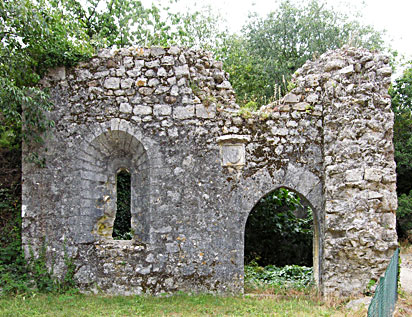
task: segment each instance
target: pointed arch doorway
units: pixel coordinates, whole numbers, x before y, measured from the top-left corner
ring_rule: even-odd
[[[264,195],[255,205],[250,212],[245,225],[244,244],[244,265],[254,261],[261,266],[274,265],[280,267],[294,264],[302,266],[306,266],[313,267],[314,280],[316,285],[320,286],[321,270],[320,225],[318,212],[304,195],[296,191],[286,187],[279,187]]]

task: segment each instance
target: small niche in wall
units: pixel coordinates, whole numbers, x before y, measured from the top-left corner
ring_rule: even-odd
[[[131,225],[131,175],[129,171],[123,168],[117,172],[116,179],[116,193],[117,197],[116,202],[116,212],[112,235],[113,239],[118,240],[131,240],[133,236]]]

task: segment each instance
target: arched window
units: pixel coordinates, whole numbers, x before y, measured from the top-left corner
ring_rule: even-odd
[[[93,222],[93,228],[91,232],[97,240],[113,239],[118,240],[133,240],[143,242],[148,242],[151,223],[150,218],[150,165],[146,151],[141,142],[132,135],[126,132],[117,130],[110,130],[101,134],[92,141],[86,150],[89,160],[81,163],[81,169],[83,192],[83,197],[90,207],[88,215]]]
[[[131,240],[133,236],[131,228],[131,176],[130,172],[123,168],[118,171],[116,177],[116,196],[117,194],[116,214],[113,229],[112,238],[118,240]]]

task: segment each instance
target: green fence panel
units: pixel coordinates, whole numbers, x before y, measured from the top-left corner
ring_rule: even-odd
[[[385,273],[383,277],[380,278],[379,283],[376,288],[374,297],[373,298],[368,309],[368,317],[388,317],[392,316],[395,309],[397,298],[397,287],[399,256],[399,249],[397,249],[394,254]]]

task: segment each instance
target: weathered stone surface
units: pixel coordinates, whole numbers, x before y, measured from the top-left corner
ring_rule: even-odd
[[[148,115],[152,113],[152,107],[143,105],[137,105],[139,106],[135,106],[133,112],[136,115]]]
[[[48,71],[48,76],[54,80],[65,80],[66,78],[66,74],[65,67],[57,67]]]
[[[115,77],[110,77],[112,78],[107,78],[104,83],[104,87],[108,89],[118,89],[120,86],[120,79]]]
[[[374,59],[374,55],[365,50],[358,50],[353,53],[344,48],[339,55],[345,59],[347,67],[325,74],[325,77],[339,79],[334,82],[330,81],[327,88],[328,96],[324,98],[323,115],[324,150],[325,156],[324,167],[328,174],[324,184],[325,216],[329,225],[325,225],[324,266],[324,292],[348,295],[364,289],[368,279],[372,278],[377,279],[383,273],[394,250],[397,238],[394,226],[387,226],[389,231],[385,234],[384,225],[376,221],[382,213],[386,215],[385,222],[390,223],[395,220],[395,215],[390,213],[396,204],[396,196],[390,184],[383,182],[396,176],[392,150],[383,148],[380,144],[389,142],[392,148],[391,134],[385,135],[384,121],[393,125],[393,119],[389,109],[375,103],[372,109],[365,106],[373,101],[373,95],[385,96],[389,83],[383,79],[390,72],[378,70],[389,67],[383,60]],[[312,67],[322,67],[322,63],[335,58],[338,54],[330,52],[323,55]],[[360,78],[357,74],[363,67],[370,72],[366,78]],[[363,114],[359,115],[353,105],[361,105]]]
[[[202,118],[214,118],[216,114],[216,106],[214,105],[207,106],[207,107],[202,104],[197,104],[195,107],[196,115],[197,117]]]
[[[392,72],[392,68],[390,67],[384,67],[377,70],[377,72],[378,75],[381,75],[385,77],[391,76]]]
[[[345,60],[341,59],[337,59],[329,61],[325,64],[324,70],[327,72],[331,72],[329,71],[340,69],[344,67],[345,65]]]
[[[165,102],[169,104],[174,104],[177,100],[177,98],[173,96],[165,96],[164,99]]]
[[[195,112],[193,111],[195,110],[194,106],[178,106],[180,107],[175,107],[173,111],[173,117],[177,119],[183,120],[184,119],[188,119],[194,116]]]
[[[289,93],[284,97],[283,101],[286,103],[298,103],[300,100],[301,96],[300,95],[292,94],[294,93]]]
[[[303,111],[308,110],[310,106],[310,104],[306,102],[299,102],[301,103],[294,104],[292,107],[294,110]]]
[[[382,180],[383,173],[382,173],[381,169],[373,168],[368,168],[366,169],[365,170],[365,177],[364,175],[365,180],[379,182]]]
[[[140,87],[142,88],[139,88],[139,92],[142,96],[143,95],[147,96],[152,94],[154,90],[153,88],[144,87]]]
[[[230,89],[232,88],[230,82],[227,80],[224,81],[220,84],[216,86],[217,88],[222,89]]]
[[[361,292],[372,278],[377,279],[384,271],[397,242],[395,227],[396,178],[392,139],[393,116],[387,94],[390,72],[387,58],[361,49],[346,48],[324,54],[317,60],[306,63],[294,76],[295,88],[281,100],[266,106],[256,113],[238,111],[234,93],[220,62],[214,61],[209,53],[173,48],[130,48],[101,51],[87,63],[44,77],[42,84],[51,89],[54,105],[50,115],[56,125],[44,147],[36,150],[46,158],[46,167],[42,169],[23,159],[22,243],[27,251],[31,247],[36,255],[46,242],[46,254],[57,276],[63,276],[66,269],[65,255],[69,255],[76,267],[75,279],[82,290],[100,291],[110,294],[129,294],[196,291],[241,292],[243,287],[244,226],[251,210],[262,196],[282,186],[295,190],[311,203],[314,217],[314,269],[316,283],[324,294],[352,295]],[[131,172],[133,240],[117,241],[111,238],[116,211],[116,173],[120,168]],[[22,156],[28,154],[26,144]]]
[[[174,67],[174,71],[177,78],[179,78],[183,76],[188,76],[189,74],[189,69],[187,65],[183,65],[185,66],[180,66]]]
[[[171,106],[164,104],[160,104],[162,105],[154,105],[153,112],[155,116],[165,116],[170,115],[172,111]]]
[[[128,113],[132,113],[133,108],[132,107],[129,103],[121,103],[119,108],[120,112]]]
[[[126,79],[121,80],[120,87],[121,85],[121,89],[126,89],[131,88],[134,83],[134,79],[130,78],[126,78]]]
[[[354,71],[354,66],[352,65],[350,65],[340,70],[339,73],[345,75],[349,75],[353,73]]]

